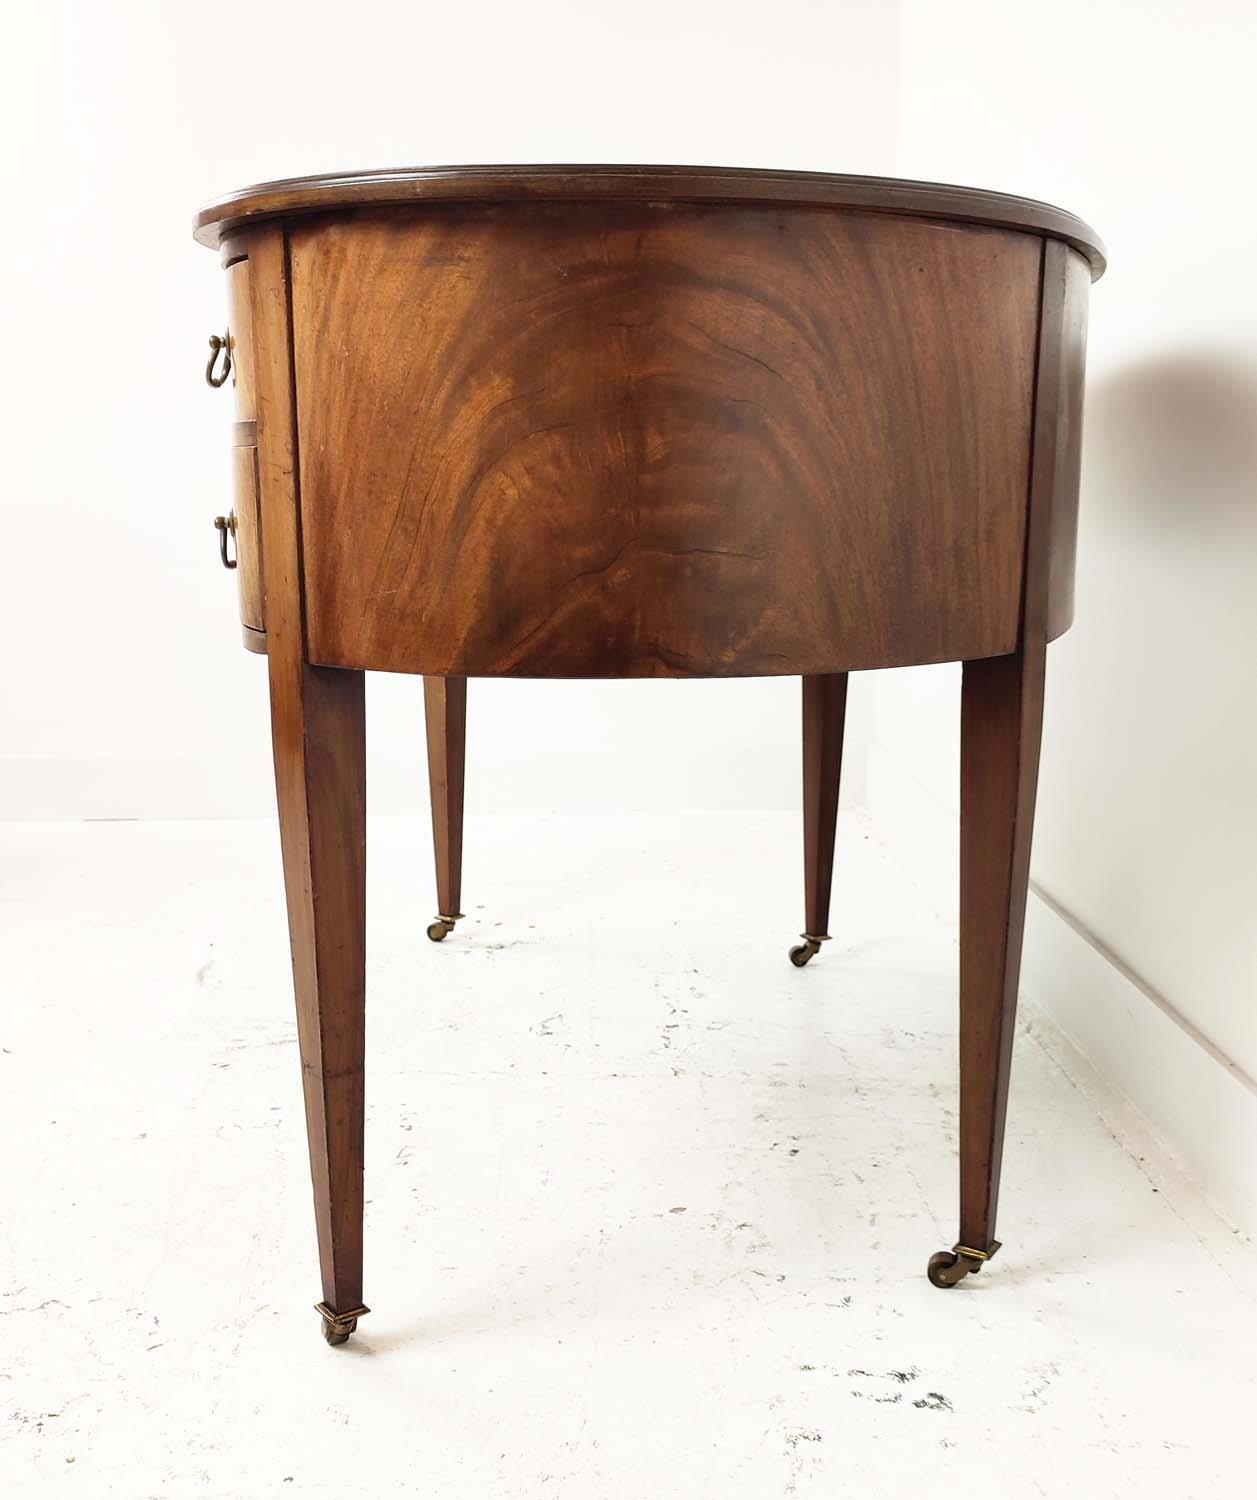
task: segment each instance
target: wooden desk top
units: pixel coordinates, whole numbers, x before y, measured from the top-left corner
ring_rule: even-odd
[[[617,165],[490,165],[403,168],[318,175],[257,184],[213,201],[194,220],[195,239],[213,249],[225,236],[268,219],[335,210],[448,202],[590,201],[605,200],[834,208],[982,225],[1028,232],[1063,240],[1086,257],[1094,281],[1106,270],[1106,251],[1097,233],[1071,213],[1031,199],[971,188],[877,177],[794,171],[709,167]]]

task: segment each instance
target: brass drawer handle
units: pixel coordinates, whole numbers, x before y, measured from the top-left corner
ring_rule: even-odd
[[[230,330],[222,336],[210,335],[209,344],[211,352],[206,367],[205,377],[208,384],[215,389],[221,387],[231,374],[232,367]],[[220,353],[222,357],[221,372],[216,374],[215,369]]]
[[[228,533],[234,538],[237,528],[237,519],[233,510],[228,516],[217,516],[214,520],[214,524],[219,533],[221,566],[230,570],[238,567],[238,557],[229,557],[228,550]]]

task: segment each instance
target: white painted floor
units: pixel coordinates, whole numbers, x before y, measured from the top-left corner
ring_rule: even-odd
[[[371,825],[367,1299],[375,1310],[345,1349],[325,1347],[311,1305],[319,1297],[275,830],[264,824],[9,825],[0,835],[4,999],[0,1086],[3,1168],[0,1488],[5,1496],[158,1497],[574,1497],[579,1500],[815,1497],[1249,1497],[1252,1491],[1256,1260],[1154,1151],[1137,1160],[1061,1068],[1069,1053],[1039,1026],[1019,1037],[1000,1229],[1006,1248],[988,1270],[950,1293],[927,1285],[925,1259],[955,1239],[955,940],[879,851],[859,817],[844,821],[832,944],[803,972],[784,957],[799,922],[798,836],[794,817],[717,815],[470,821],[463,925],[442,947],[422,934],[432,911],[429,837],[418,821]]]

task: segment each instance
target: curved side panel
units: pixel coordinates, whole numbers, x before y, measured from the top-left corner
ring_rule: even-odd
[[[581,677],[804,674],[1007,654],[1018,645],[1042,241],[1033,235],[853,213],[653,204],[484,204],[300,221],[290,232],[308,658],[322,664],[429,674]]]

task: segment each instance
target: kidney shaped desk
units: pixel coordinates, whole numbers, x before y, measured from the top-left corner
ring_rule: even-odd
[[[929,184],[821,174],[696,168],[580,167],[425,168],[290,180],[251,187],[201,212],[195,237],[223,254],[231,329],[211,340],[209,383],[235,385],[234,511],[217,523],[224,563],[238,571],[245,644],[269,657],[273,745],[327,1336],[343,1343],[362,1314],[364,985],[364,671],[424,676],[439,910],[428,936],[444,939],[459,918],[466,682],[469,677],[801,677],[806,929],[789,957],[802,967],[826,940],[847,677],[852,670],[962,661],[959,1242],[929,1260],[930,1280],[951,1287],[992,1257],[1039,752],[1046,644],[1071,623],[1087,299],[1105,264],[1097,236],[1071,214],[1016,197]]]

